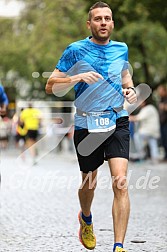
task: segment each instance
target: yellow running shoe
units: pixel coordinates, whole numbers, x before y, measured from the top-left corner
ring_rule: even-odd
[[[93,250],[95,248],[96,244],[96,238],[93,232],[93,224],[89,225],[88,226],[84,220],[83,220],[81,216],[81,212],[80,211],[78,217],[80,224],[79,235],[79,239],[83,246],[88,249],[91,250]]]
[[[129,252],[123,248],[121,248],[117,246],[115,250],[115,252]]]

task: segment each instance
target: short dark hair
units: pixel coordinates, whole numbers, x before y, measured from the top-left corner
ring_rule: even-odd
[[[92,16],[91,13],[92,10],[98,8],[105,8],[106,7],[110,9],[112,13],[112,11],[110,7],[107,3],[100,1],[98,2],[97,2],[92,6],[90,8],[88,14],[88,20],[90,21]]]

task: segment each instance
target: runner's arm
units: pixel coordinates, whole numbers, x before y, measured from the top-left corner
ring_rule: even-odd
[[[68,88],[72,87],[79,82],[85,82],[89,84],[92,84],[98,81],[99,78],[102,79],[104,78],[99,74],[95,72],[90,72],[78,74],[73,76],[69,76],[62,72],[57,69],[55,69],[49,78],[46,84],[45,91],[46,89],[46,93],[51,94],[53,93],[53,89],[54,87],[54,93],[62,91]]]
[[[131,74],[130,74],[129,70],[124,70],[122,73],[122,82],[123,88],[134,87],[134,86]]]
[[[131,104],[136,102],[137,100],[136,89],[135,91],[134,86],[132,78],[130,73],[128,69],[122,72],[122,82],[123,90],[123,94],[127,101]]]

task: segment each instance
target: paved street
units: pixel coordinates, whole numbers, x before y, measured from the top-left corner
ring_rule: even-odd
[[[40,159],[36,166],[31,166],[27,156],[25,163],[18,156],[18,151],[11,150],[1,152],[1,165],[2,181],[0,199],[1,203],[0,216],[0,252],[57,252],[61,251],[72,252],[86,251],[79,242],[77,237],[78,231],[78,223],[77,216],[79,209],[77,190],[80,183],[80,175],[75,156],[67,153],[57,155],[54,151]],[[131,202],[131,212],[129,224],[125,242],[125,246],[129,251],[138,252],[155,252],[164,251],[167,247],[167,186],[166,179],[167,164],[152,165],[148,161],[141,163],[129,163],[129,187]],[[113,237],[113,233],[111,211],[113,195],[111,187],[109,171],[106,163],[99,169],[98,184],[92,211],[93,211],[94,228],[97,236],[97,248],[93,251],[100,252],[112,252]]]

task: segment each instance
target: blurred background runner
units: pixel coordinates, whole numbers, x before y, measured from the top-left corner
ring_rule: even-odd
[[[38,138],[41,119],[42,114],[40,110],[32,107],[32,104],[29,104],[29,107],[24,109],[21,113],[20,116],[20,122],[24,124],[24,129],[27,130],[26,139],[26,146],[29,150],[32,158],[33,165],[35,165],[36,164],[37,150],[35,143],[36,143]]]

